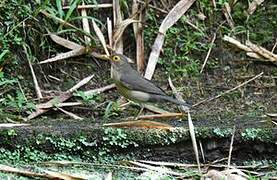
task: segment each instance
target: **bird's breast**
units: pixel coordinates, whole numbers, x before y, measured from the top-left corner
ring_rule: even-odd
[[[145,102],[149,101],[150,97],[151,96],[147,93],[141,91],[137,91],[129,89],[129,88],[124,86],[120,81],[115,81],[116,86],[119,93],[126,98],[133,101],[138,102]]]

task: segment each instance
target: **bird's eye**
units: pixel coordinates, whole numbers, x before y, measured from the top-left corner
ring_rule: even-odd
[[[113,58],[113,61],[119,61],[120,59],[120,57],[118,56],[113,56],[112,60]]]

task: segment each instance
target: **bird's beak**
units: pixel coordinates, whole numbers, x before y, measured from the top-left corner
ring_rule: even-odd
[[[127,57],[127,59],[128,63],[134,64],[133,63],[135,62],[133,60]]]

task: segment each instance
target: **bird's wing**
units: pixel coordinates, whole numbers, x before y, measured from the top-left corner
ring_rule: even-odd
[[[121,83],[129,89],[139,91],[155,94],[162,95],[166,95],[166,93],[165,92],[150,81],[141,76],[137,71],[133,71],[130,73],[131,72],[125,73],[131,75],[127,76],[123,73],[120,78]]]

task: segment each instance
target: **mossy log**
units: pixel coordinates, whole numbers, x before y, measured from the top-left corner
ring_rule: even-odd
[[[90,119],[81,120],[71,120],[67,119],[53,120],[45,120],[41,119],[30,122],[31,126],[27,126],[8,128],[0,128],[0,148],[11,150],[19,148],[26,147],[44,152],[48,154],[61,153],[66,153],[82,155],[91,153],[94,154],[100,151],[105,151],[106,153],[124,155],[132,154],[141,159],[164,161],[194,161],[194,156],[186,121],[172,121],[171,124],[177,127],[171,130],[151,129],[142,129],[130,128],[126,129],[112,128],[106,128]],[[201,120],[194,121],[196,128],[196,135],[198,142],[201,142],[206,160],[211,161],[222,158],[227,157],[234,125],[236,125],[236,129],[232,157],[235,159],[253,160],[262,159],[277,159],[277,128],[272,125],[268,119],[264,119],[240,117],[236,119],[216,121],[208,120]]]

